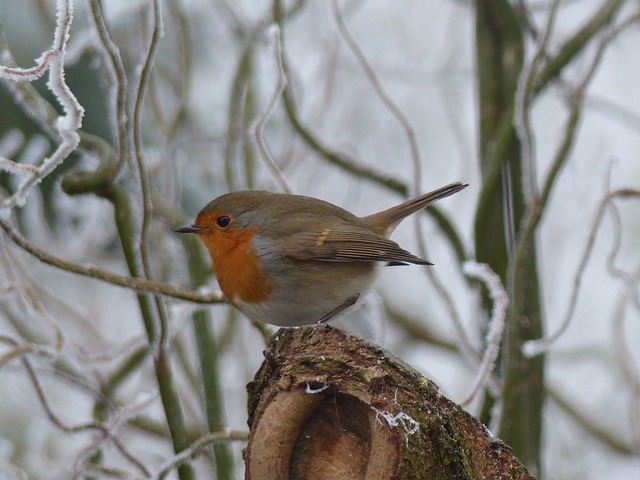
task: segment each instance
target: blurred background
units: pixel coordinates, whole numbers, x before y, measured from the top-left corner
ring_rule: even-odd
[[[372,339],[435,381],[447,397],[459,402],[467,396],[477,373],[494,304],[482,283],[463,274],[464,261],[487,263],[500,277],[510,300],[500,353],[487,391],[479,391],[465,407],[505,440],[539,479],[639,478],[640,456],[640,174],[639,3],[598,0],[469,2],[461,0],[387,2],[359,1],[104,1],[0,0],[0,64],[31,69],[66,22],[72,20],[64,54],[64,80],[84,111],[78,146],[61,155],[58,116],[66,114],[47,71],[37,79],[0,72],[0,147],[3,228],[18,233],[26,244],[2,235],[0,251],[0,478],[201,478],[242,478],[246,428],[246,386],[261,363],[266,334],[225,304],[204,305],[165,295],[157,297],[83,275],[59,260],[123,276],[154,279],[164,285],[189,287],[204,295],[218,293],[207,255],[194,238],[177,237],[172,229],[190,221],[205,203],[225,192],[244,189],[284,190],[325,199],[363,216],[453,181],[466,180],[471,187],[439,203],[435,211],[404,222],[392,237],[404,247],[433,261],[434,267],[386,268],[362,307],[335,323]],[[532,359],[521,353],[523,343],[561,331],[545,352]],[[193,447],[196,457],[177,469],[175,453]],[[29,244],[51,255],[44,260]]]

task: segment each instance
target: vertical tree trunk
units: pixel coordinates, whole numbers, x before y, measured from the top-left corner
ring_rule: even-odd
[[[513,116],[517,85],[523,68],[523,37],[520,24],[508,0],[481,0],[476,3],[476,33],[480,126],[480,167],[483,183],[475,219],[475,244],[477,260],[490,265],[506,285],[510,300],[499,374],[503,380],[502,415],[497,434],[513,448],[515,453],[530,468],[540,472],[541,428],[542,424],[544,364],[543,357],[528,359],[521,354],[521,346],[526,340],[540,337],[542,333],[542,321],[535,246],[531,244],[529,249],[519,258],[515,258],[515,246],[526,210],[523,179],[522,146],[514,128]],[[493,399],[488,398],[483,411],[483,421],[488,422]]]

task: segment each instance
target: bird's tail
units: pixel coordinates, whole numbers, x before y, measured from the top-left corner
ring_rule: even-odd
[[[364,221],[368,223],[373,230],[385,236],[389,236],[401,221],[406,217],[411,214],[427,207],[436,201],[454,194],[468,186],[467,182],[455,182],[435,190],[412,199],[406,201],[401,204],[369,216],[363,218]]]

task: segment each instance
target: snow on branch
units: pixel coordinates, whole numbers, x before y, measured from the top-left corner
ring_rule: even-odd
[[[59,117],[56,123],[56,127],[60,137],[60,143],[52,155],[44,159],[23,181],[15,193],[0,202],[0,213],[6,215],[15,207],[24,205],[28,194],[32,187],[38,184],[68,157],[79,145],[80,138],[77,131],[81,128],[84,110],[66,83],[64,73],[64,61],[71,23],[73,16],[73,0],[58,0],[57,5],[56,25],[53,44],[51,49],[43,53],[36,61],[36,65],[31,68],[18,68],[0,65],[0,78],[15,82],[36,80],[49,71],[47,86],[64,109],[64,115]],[[2,169],[18,174],[24,175],[26,169],[16,162],[2,160]]]
[[[488,265],[474,262],[475,261],[468,261],[463,264],[463,270],[466,275],[472,278],[475,278],[483,282],[487,288],[493,304],[488,332],[486,338],[486,345],[481,364],[470,391],[460,403],[464,405],[470,402],[480,390],[480,389],[489,379],[500,350],[500,343],[505,325],[507,307],[509,302],[508,297],[499,277]]]

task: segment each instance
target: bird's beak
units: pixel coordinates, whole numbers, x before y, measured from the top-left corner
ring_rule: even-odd
[[[205,230],[204,228],[196,226],[197,225],[186,225],[178,228],[174,230],[176,233],[199,233]]]

